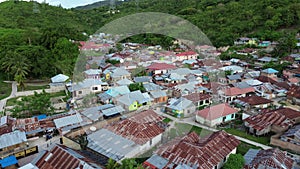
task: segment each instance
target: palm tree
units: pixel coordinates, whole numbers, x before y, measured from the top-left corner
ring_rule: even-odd
[[[6,54],[1,60],[2,64],[1,62],[1,67],[5,72],[6,74],[7,72],[8,77],[8,81],[10,78],[10,76],[8,75],[12,74],[12,68],[14,64],[15,61],[13,55],[14,57],[14,52],[10,51],[9,50]]]
[[[25,82],[24,84],[25,79],[22,75],[18,75],[16,74],[14,78],[14,79],[21,88],[22,92],[23,91],[25,87]]]
[[[19,75],[23,77],[24,78],[28,75],[29,69],[30,66],[29,66],[27,58],[23,57],[22,57],[15,55],[14,60],[15,58],[15,62],[13,66],[12,67],[12,71],[15,75]]]

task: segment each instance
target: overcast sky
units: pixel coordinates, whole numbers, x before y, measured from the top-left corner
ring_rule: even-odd
[[[102,0],[46,0],[46,4],[47,3],[51,5],[58,6],[56,5],[62,4],[60,5],[64,8],[69,8],[85,5],[100,1]],[[40,2],[40,3],[44,1],[45,0],[36,0],[34,1]],[[6,1],[4,0],[0,0],[0,2]],[[25,0],[28,1],[30,0]]]

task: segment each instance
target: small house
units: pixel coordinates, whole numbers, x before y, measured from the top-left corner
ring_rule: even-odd
[[[170,99],[170,100],[166,106],[166,112],[171,114],[177,117],[181,117],[190,116],[195,112],[196,108],[196,107],[193,103],[193,102],[183,97],[181,97],[177,99],[174,98]]]
[[[268,68],[263,70],[262,69],[261,74],[262,76],[273,77],[277,77],[277,75],[278,71],[272,68]]]
[[[150,104],[152,100],[148,93],[141,93],[141,91],[137,90],[139,91],[134,91],[127,94],[125,94],[117,98],[116,99],[116,104],[121,106],[127,111],[132,111],[136,110],[140,107],[144,105]]]
[[[234,120],[236,117],[238,112],[239,111],[231,107],[226,103],[222,104],[220,104],[203,109],[196,112],[196,122],[207,125],[211,127]]]
[[[86,79],[101,79],[101,75],[102,73],[101,69],[89,69],[85,71],[84,70],[84,75]]]
[[[159,75],[167,73],[171,70],[173,69],[177,69],[175,68],[177,67],[171,64],[163,63],[152,63],[151,65],[147,67],[148,71],[151,76],[154,75]]]

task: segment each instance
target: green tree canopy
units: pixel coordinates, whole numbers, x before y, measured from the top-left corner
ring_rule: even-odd
[[[230,155],[223,167],[225,169],[242,169],[244,165],[244,157],[240,154],[230,154]]]
[[[11,111],[12,111],[12,116],[20,118],[21,117],[31,117],[35,115],[44,114],[50,115],[54,112],[54,108],[52,105],[50,98],[51,98],[50,94],[45,92],[45,90],[44,90],[40,93],[35,92],[33,96],[28,96],[22,97],[22,100],[17,101],[16,105],[14,107]]]

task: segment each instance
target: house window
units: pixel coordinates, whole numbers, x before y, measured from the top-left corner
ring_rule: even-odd
[[[231,117],[233,119],[235,115],[236,114],[232,114]]]
[[[217,167],[219,166],[215,166],[215,169],[219,168]]]
[[[226,160],[226,157],[224,157],[223,162],[227,161]]]
[[[150,147],[152,144],[152,139],[150,139]]]
[[[226,119],[226,116],[224,117],[223,118],[223,123]]]
[[[82,94],[82,91],[78,91],[78,94]]]
[[[200,105],[204,104],[203,103],[203,101],[200,101]]]
[[[92,90],[98,90],[98,87],[92,87]]]
[[[209,100],[206,100],[205,103],[209,103]]]

